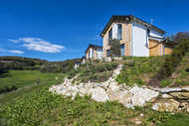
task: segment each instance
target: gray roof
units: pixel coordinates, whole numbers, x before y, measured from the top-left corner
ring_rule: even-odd
[[[123,16],[113,15],[108,22],[103,30],[100,35],[103,36],[104,36],[104,35],[113,22],[120,21],[124,21],[129,23],[130,22],[137,22],[141,24],[145,25],[150,28],[155,30],[163,34],[166,33],[165,31],[151,24],[146,22],[143,20],[132,15]]]

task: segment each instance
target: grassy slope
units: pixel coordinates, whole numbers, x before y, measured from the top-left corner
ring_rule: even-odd
[[[134,126],[133,120],[138,119],[142,120],[142,126],[151,125],[170,126],[174,124],[180,126],[187,126],[189,122],[189,115],[185,114],[177,114],[173,115],[168,113],[161,113],[150,110],[152,109],[144,108],[128,109],[122,106],[121,104],[114,102],[99,103],[92,100],[87,96],[83,98],[77,96],[75,100],[71,100],[70,98],[65,98],[62,96],[56,95],[49,93],[47,89],[42,89],[40,90],[35,90],[30,94],[18,99],[14,104],[9,104],[0,108],[0,124],[3,125],[7,124],[8,126],[18,126],[22,125],[33,126],[89,126],[128,126]],[[6,124],[6,119],[12,119],[7,123]],[[140,116],[141,113],[145,113],[143,117]],[[178,121],[175,120],[178,119]]]
[[[1,95],[0,96],[0,103],[4,106],[0,106],[0,125],[4,126],[9,119],[8,126],[16,126],[25,125],[32,126],[36,125],[55,126],[80,126],[78,125],[87,126],[111,126],[136,125],[132,123],[136,118],[140,119],[143,123],[144,126],[149,125],[171,126],[174,125],[183,126],[187,126],[189,122],[188,118],[189,118],[188,114],[181,113],[174,115],[167,113],[161,113],[153,111],[148,107],[146,108],[138,108],[134,110],[125,108],[122,105],[115,102],[99,103],[92,100],[88,97],[83,98],[77,97],[76,100],[72,100],[69,98],[65,98],[61,96],[52,94],[48,91],[47,87],[53,84],[60,83],[63,79],[64,75],[58,74],[41,73],[37,71],[11,71],[11,76],[5,78],[1,80],[3,84],[11,84],[15,83],[19,85],[19,90]],[[122,73],[126,71],[127,72],[123,73],[129,76],[126,81],[130,84],[134,82],[142,82],[138,79],[143,79],[143,75],[145,78],[141,84],[145,84],[158,70],[163,61],[162,57],[151,57],[150,59],[146,58],[128,58],[122,62],[125,62],[125,67]],[[38,86],[35,83],[40,79]],[[139,116],[142,113],[144,113],[144,117]],[[57,81],[55,78],[58,76]]]
[[[172,76],[162,81],[161,84],[163,86],[168,86],[166,85],[173,86],[180,86],[189,85],[189,53],[186,54],[186,55],[182,60],[179,65],[176,69],[176,70],[172,75]]]
[[[0,88],[5,88],[3,87],[10,86],[14,85],[19,88],[15,91],[9,92],[10,93],[5,93],[0,95],[0,104],[12,101],[17,97],[19,97],[25,95],[30,92],[31,92],[35,89],[46,86],[62,82],[64,78],[64,76],[63,74],[47,73],[42,73],[38,71],[25,71],[27,70],[21,71],[15,71],[11,70],[13,71],[9,71],[10,75],[4,78],[0,78]]]
[[[131,57],[125,57],[124,60],[124,66],[122,70],[120,75],[117,77],[117,81],[120,83],[122,83],[132,86],[130,85],[136,84],[141,85],[145,85],[149,82],[152,77],[156,75],[156,74],[160,68],[164,61],[165,57]]]
[[[165,56],[163,57],[152,57],[148,58],[142,57],[125,57],[124,60],[124,65],[123,70],[122,70],[120,75],[116,78],[119,83],[123,83],[131,86],[134,84],[143,85],[147,85],[149,82],[159,71],[164,62],[165,58]],[[172,77],[167,78],[161,81],[161,85],[162,87],[169,86],[174,86],[189,85],[189,72],[185,71],[188,69],[189,69],[189,53],[186,54],[186,55],[180,63],[176,70],[173,74]]]

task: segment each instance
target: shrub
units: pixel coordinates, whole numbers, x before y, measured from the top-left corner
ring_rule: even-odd
[[[110,41],[111,50],[110,48],[111,52],[111,56],[113,57],[117,57],[121,56],[120,43],[120,41],[118,40],[114,40],[116,39]]]
[[[187,39],[182,39],[184,40],[180,40],[179,44],[174,48],[172,55],[166,58],[164,64],[157,75],[157,77],[160,81],[168,77],[174,72],[176,68],[182,60],[182,59],[185,55],[188,51],[189,53],[189,40]]]
[[[0,94],[10,92],[18,89],[17,88],[15,85],[9,85],[7,86],[6,86],[1,89],[0,90]]]
[[[50,63],[46,63],[48,64],[45,64],[41,66],[41,70],[39,71],[44,72],[48,72],[55,73],[62,72],[63,71],[61,66],[57,64]]]
[[[79,75],[77,79],[78,80],[80,80],[82,82],[88,82],[89,80],[93,82],[101,82],[105,81],[112,75],[112,71],[116,68],[118,64],[114,62],[108,63],[102,62],[96,63],[98,62],[94,62],[92,63],[88,63],[80,66],[78,70],[74,73],[76,74],[78,73]]]

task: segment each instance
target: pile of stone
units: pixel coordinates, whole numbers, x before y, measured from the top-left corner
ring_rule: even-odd
[[[154,90],[159,91],[161,95],[157,99],[152,108],[152,109],[163,112],[189,112],[189,87],[178,87],[176,88],[154,88]]]
[[[115,101],[117,101],[122,104],[126,107],[130,108],[134,108],[136,106],[145,106],[147,102],[148,103],[153,103],[152,108],[153,109],[159,111],[164,111],[173,112],[184,111],[189,112],[189,106],[188,102],[189,96],[189,87],[177,88],[153,88],[144,86],[142,87],[137,86],[131,87],[127,86],[123,84],[118,84],[115,79],[117,75],[119,75],[123,65],[119,65],[117,69],[114,70],[113,74],[114,75],[107,80],[107,81],[99,83],[90,82],[86,83],[74,84],[72,82],[73,79],[65,79],[64,83],[57,85],[52,86],[49,90],[52,92],[66,96],[72,97],[73,100],[75,98],[77,94],[81,96],[82,97],[86,95],[90,95],[92,99],[98,102]]]
[[[100,83],[96,83],[90,82],[86,83],[82,83],[75,85],[76,84],[72,84],[72,79],[65,79],[64,83],[59,85],[52,86],[49,90],[58,94],[60,94],[66,96],[71,96],[73,100],[77,94],[81,96],[88,95],[90,95],[92,99],[98,102],[115,101],[117,101],[121,103],[125,106],[127,107],[142,106],[147,102],[156,97],[160,94],[159,93],[153,90],[149,89],[145,87],[137,87],[139,86],[130,87],[120,84],[118,84],[115,80],[116,76],[119,75],[122,67],[122,65],[119,65],[117,69],[113,71],[113,76],[108,79],[107,81]]]

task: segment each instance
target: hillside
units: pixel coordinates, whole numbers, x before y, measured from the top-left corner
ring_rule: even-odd
[[[34,66],[38,65],[38,69],[8,69],[5,76],[1,76],[0,81],[0,90],[8,89],[8,91],[2,91],[0,95],[0,125],[5,126],[18,126],[22,125],[33,126],[63,126],[116,126],[121,126],[125,125],[132,126],[138,125],[147,126],[187,126],[189,122],[189,105],[188,101],[189,97],[189,73],[188,69],[189,59],[189,53],[177,52],[176,55],[181,57],[174,59],[173,56],[151,57],[147,58],[143,57],[125,57],[121,60],[112,60],[112,62],[96,61],[89,61],[76,69],[73,68],[74,63],[79,61],[80,59],[69,60],[62,62],[52,62],[37,60]],[[159,73],[161,73],[164,78],[160,78]],[[171,69],[169,72],[167,75],[166,71]],[[10,87],[14,87],[12,91]],[[31,63],[27,61],[29,65]],[[159,84],[154,86],[153,84]]]
[[[28,125],[45,125],[49,126],[54,125],[97,125],[115,125],[119,126],[123,125],[127,125],[131,126],[137,123],[141,125],[170,125],[186,126],[189,122],[189,115],[185,113],[180,113],[172,115],[171,113],[157,112],[151,109],[150,110],[150,106],[144,108],[138,107],[134,109],[130,109],[126,108],[118,102],[110,102],[100,103],[93,100],[87,96],[84,97],[76,96],[74,101],[68,97],[66,98],[62,96],[53,94],[48,92],[48,88],[55,84],[59,84],[63,82],[65,78],[72,78],[77,75],[78,79],[73,79],[73,84],[84,83],[90,80],[94,83],[100,83],[107,80],[107,79],[104,80],[105,77],[108,78],[112,76],[111,71],[115,69],[119,63],[124,65],[122,70],[120,74],[117,78],[117,81],[121,84],[132,86],[135,83],[139,85],[147,85],[151,77],[152,77],[158,72],[166,57],[137,58],[126,57],[121,61],[115,61],[112,63],[94,62],[83,65],[77,70],[73,69],[69,72],[58,74],[60,73],[41,73],[38,71],[9,71],[11,76],[6,77],[0,79],[1,83],[5,84],[8,82],[11,84],[15,82],[16,85],[20,85],[20,89],[12,92],[1,95],[0,96],[1,103],[6,104],[1,107],[0,110],[2,114],[0,114],[0,124],[3,125],[13,126]],[[183,60],[180,66],[186,68],[185,64],[188,64],[187,56]],[[183,72],[180,76],[181,77],[187,73]],[[7,119],[11,117],[11,121],[7,122]],[[41,80],[38,83],[37,80]],[[177,71],[179,71],[179,67]]]

